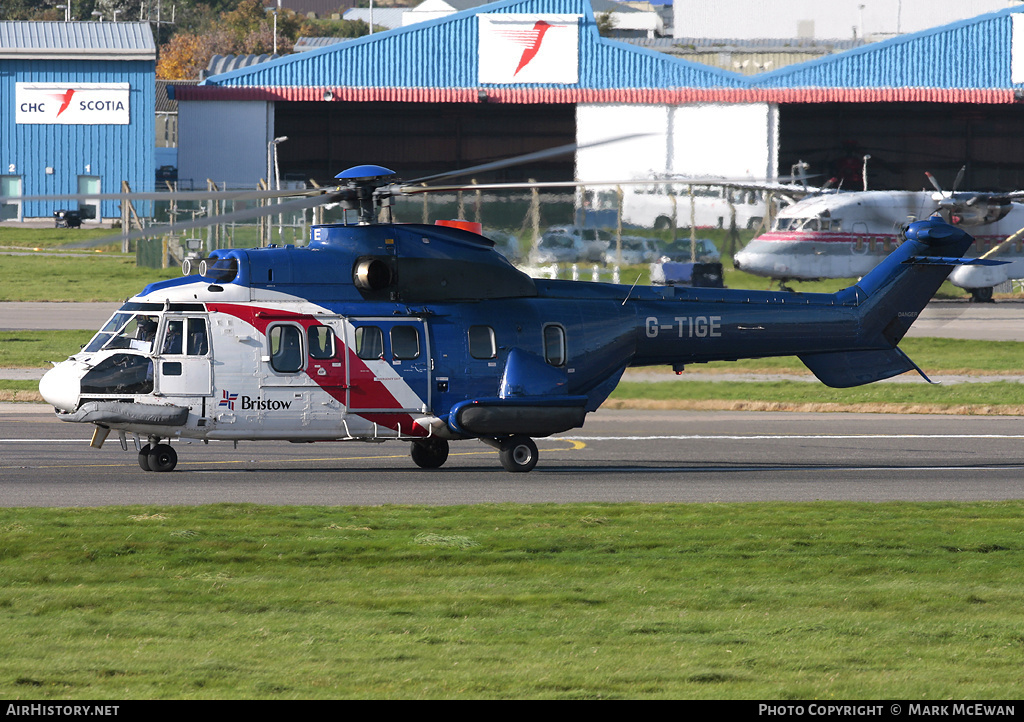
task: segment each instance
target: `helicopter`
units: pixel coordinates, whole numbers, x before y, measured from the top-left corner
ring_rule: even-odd
[[[341,172],[338,187],[273,207],[271,211],[331,202],[346,208],[344,221],[311,226],[308,245],[215,250],[177,279],[152,283],[124,303],[81,351],[54,365],[40,381],[39,390],[61,421],[95,426],[91,445],[100,449],[113,431],[126,451],[132,436],[141,470],[171,472],[179,462],[173,440],[322,442],[327,441],[407,441],[414,465],[434,470],[446,463],[451,442],[476,439],[497,449],[501,467],[512,473],[530,472],[538,463],[537,439],[580,427],[611,393],[628,366],[668,365],[681,374],[686,364],[796,354],[824,384],[842,389],[919,369],[897,345],[954,265],[999,263],[961,258],[974,239],[938,218],[910,223],[901,234],[902,244],[857,284],[832,295],[667,286],[653,287],[530,278],[501,256],[476,224],[457,220],[439,225],[396,223],[391,214],[393,197],[427,191],[422,185],[396,183],[392,170],[369,164]]]
[[[974,229],[976,244],[972,254],[990,257],[998,253],[1010,260],[997,266],[982,264],[960,266],[952,270],[948,281],[971,292],[973,301],[991,302],[994,287],[1008,279],[1024,277],[1024,249],[1016,232],[1024,227],[1024,205],[1014,202],[1024,196],[1024,191],[1004,193],[955,191],[964,173],[962,168],[951,192],[944,192],[932,174],[925,174],[936,191],[838,191],[809,195],[782,208],[768,231],[756,237],[734,256],[734,267],[745,272],[778,280],[784,285],[787,281],[861,277],[881,261],[899,242],[899,228],[907,222],[937,213],[952,225]]]

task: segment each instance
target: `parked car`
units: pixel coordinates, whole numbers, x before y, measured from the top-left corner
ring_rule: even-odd
[[[705,238],[696,238],[696,258],[691,257],[691,244],[689,238],[677,238],[663,246],[659,257],[665,258],[670,261],[680,262],[715,263],[720,263],[721,255],[719,251],[712,240]]]
[[[623,236],[621,240],[621,262],[625,265],[636,265],[655,261],[659,256],[659,249],[656,241],[648,238]],[[609,264],[618,263],[616,243],[613,239],[608,249],[604,254],[604,263]]]
[[[609,232],[602,230],[577,226],[552,226],[544,233],[539,241],[535,258],[536,262],[546,263],[555,262],[600,262],[613,239]]]

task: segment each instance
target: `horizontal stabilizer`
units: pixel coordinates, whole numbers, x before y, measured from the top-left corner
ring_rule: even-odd
[[[836,352],[800,355],[800,359],[822,383],[834,388],[848,388],[890,378],[912,370],[920,371],[916,364],[898,348],[894,349]]]
[[[1004,265],[1010,263],[1009,261],[994,259],[972,258],[932,257],[921,257],[915,256],[907,259],[902,263],[917,265],[945,265],[949,266],[966,265],[974,265],[993,266]]]

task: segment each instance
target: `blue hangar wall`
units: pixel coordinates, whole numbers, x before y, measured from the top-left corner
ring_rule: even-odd
[[[155,45],[148,23],[50,22],[1,22],[0,33],[0,192],[17,191],[26,196],[79,193],[80,183],[91,192],[120,193],[122,180],[129,183],[133,191],[153,191],[155,183]],[[54,210],[80,207],[76,201],[55,200],[0,206],[4,219],[52,217]],[[120,202],[105,200],[97,203],[100,218],[121,218]]]

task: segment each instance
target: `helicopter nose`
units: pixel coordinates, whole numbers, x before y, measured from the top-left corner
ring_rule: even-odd
[[[39,390],[46,402],[61,410],[71,412],[77,409],[81,388],[81,373],[75,364],[66,361],[58,364],[44,374],[39,384]]]

